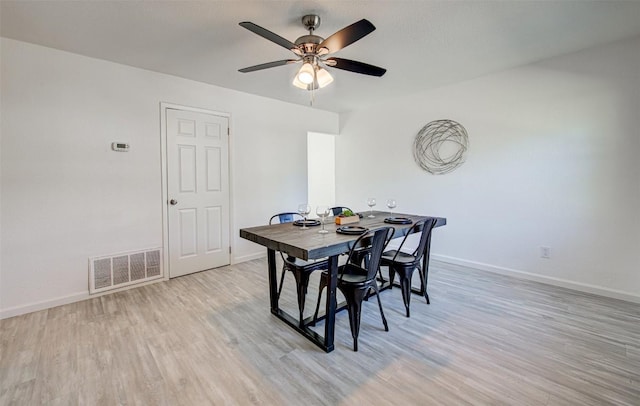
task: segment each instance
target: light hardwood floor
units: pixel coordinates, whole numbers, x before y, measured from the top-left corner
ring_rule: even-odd
[[[347,314],[341,311],[337,318],[335,351],[327,355],[269,313],[265,260],[260,259],[0,321],[0,405],[248,405],[365,405],[467,405],[640,405],[640,305],[599,297],[432,261],[430,280],[431,306],[413,294],[411,319],[405,317],[399,288],[381,294],[391,331],[383,331],[375,299],[364,304],[359,353],[353,352]],[[287,275],[282,301],[296,315],[292,275]],[[306,313],[314,311],[317,278],[312,279]]]

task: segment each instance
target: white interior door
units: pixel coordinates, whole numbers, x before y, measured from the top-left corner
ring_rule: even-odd
[[[167,146],[168,243],[169,261],[169,277],[175,277],[230,264],[229,221],[229,177],[228,168],[229,126],[228,117],[196,112],[168,108],[166,112]]]

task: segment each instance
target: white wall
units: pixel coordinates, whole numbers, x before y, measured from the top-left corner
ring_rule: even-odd
[[[316,210],[317,206],[325,205],[329,207],[336,206],[335,195],[335,135],[318,133],[309,133],[307,138],[308,182],[308,202],[312,208],[312,213],[311,217],[316,217]]]
[[[366,210],[365,198],[376,195],[380,210],[387,197],[396,197],[399,211],[446,216],[450,224],[434,233],[433,250],[435,257],[501,272],[522,272],[522,276],[638,301],[640,289],[640,133],[640,38],[578,53],[402,99],[341,116],[336,158],[337,202]],[[272,213],[295,208],[307,197],[306,132],[338,133],[338,116],[329,113],[11,40],[0,39],[0,318],[88,297],[87,257],[162,244],[159,102],[163,101],[231,113],[232,235],[235,261],[263,254],[261,247],[238,238],[238,228],[264,223]],[[449,175],[431,176],[412,161],[411,146],[415,134],[426,122],[447,117],[461,122],[471,135],[468,162]],[[128,141],[133,148],[128,154],[109,151],[111,141]],[[539,258],[540,245],[552,247],[550,260]]]
[[[392,195],[398,200],[398,212],[413,212],[447,217],[449,225],[435,231],[432,250],[436,258],[626,299],[640,302],[640,75],[640,38],[592,49],[398,100],[389,100],[369,109],[340,115],[341,134],[336,138],[337,200],[361,210],[366,209],[365,200],[372,193],[382,202]],[[459,121],[469,132],[470,146],[467,162],[449,175],[433,176],[423,171],[413,162],[411,146],[416,133],[429,121],[446,118]],[[551,259],[540,259],[540,246],[551,246]]]
[[[88,297],[88,257],[162,245],[160,101],[231,113],[232,242],[234,260],[238,261],[265,253],[261,247],[239,238],[238,228],[265,223],[273,212],[292,210],[307,197],[306,158],[306,136],[308,131],[338,133],[338,118],[336,114],[285,103],[183,79],[2,38],[0,43],[1,71],[1,207],[0,318]],[[130,142],[131,151],[127,153],[112,152],[109,145],[114,141]]]

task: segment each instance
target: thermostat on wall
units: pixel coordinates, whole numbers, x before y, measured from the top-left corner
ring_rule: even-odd
[[[127,152],[128,152],[129,148],[129,144],[126,143],[114,142],[111,144],[112,150],[116,151]]]

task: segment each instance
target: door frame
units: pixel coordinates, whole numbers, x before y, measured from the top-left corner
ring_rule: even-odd
[[[160,102],[161,155],[162,217],[163,264],[164,274],[164,280],[169,280],[170,276],[169,247],[168,212],[168,203],[169,199],[168,195],[167,132],[167,109],[171,109],[215,115],[227,118],[229,122],[228,157],[229,197],[229,243],[231,250],[229,258],[230,264],[235,263],[233,256],[234,246],[234,237],[232,231],[234,228],[233,202],[232,165],[232,141],[231,136],[232,132],[231,115],[230,113],[188,106],[165,102]]]

